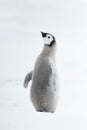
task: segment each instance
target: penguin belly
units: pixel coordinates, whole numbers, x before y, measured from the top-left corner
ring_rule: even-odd
[[[58,97],[57,83],[57,79],[56,68],[52,60],[48,58],[41,58],[44,59],[39,62],[38,60],[37,60],[34,70],[32,82],[31,91],[31,100],[36,110],[40,112],[53,112],[51,113],[55,112],[57,104],[57,99],[58,101],[57,95]]]

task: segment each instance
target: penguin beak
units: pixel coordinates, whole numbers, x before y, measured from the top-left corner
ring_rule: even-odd
[[[46,37],[46,33],[42,32],[41,31],[42,37]]]

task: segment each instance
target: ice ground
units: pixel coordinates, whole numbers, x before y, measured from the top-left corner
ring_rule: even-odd
[[[52,114],[42,113],[37,113],[34,109],[31,103],[29,96],[29,89],[27,89],[25,90],[22,85],[22,81],[17,81],[13,80],[11,81],[4,81],[0,82],[0,129],[3,130],[16,130],[20,129],[23,130],[27,130],[32,129],[30,130],[39,129],[39,130],[42,129],[42,130],[47,129],[53,130],[54,129],[58,129],[62,130],[67,129],[72,129],[78,130],[76,129],[82,130],[82,129],[86,130],[87,129],[86,124],[87,118],[87,114],[86,110],[87,110],[86,102],[87,96],[86,91],[87,89],[86,84],[81,81],[82,82],[76,82],[70,81],[72,82],[61,81],[60,90],[60,95],[58,107],[56,113]]]
[[[36,129],[41,130],[47,129],[54,130],[52,129],[59,130],[87,130],[87,59],[87,15],[87,4],[86,0],[79,0],[81,1],[75,0],[71,1],[67,0],[68,1],[61,0],[61,2],[55,0],[47,1],[35,1],[31,0],[15,1],[8,0],[8,1],[4,0],[4,1],[0,0],[0,130],[27,130],[31,129],[32,130]],[[23,81],[25,74],[33,68],[34,63],[37,56],[40,52],[42,48],[42,41],[41,37],[39,33],[40,30],[48,31],[54,33],[57,39],[58,46],[57,51],[57,61],[60,91],[60,95],[58,107],[56,113],[52,114],[41,113],[37,113],[34,109],[31,103],[29,96],[29,92],[30,84],[28,89],[23,89]]]

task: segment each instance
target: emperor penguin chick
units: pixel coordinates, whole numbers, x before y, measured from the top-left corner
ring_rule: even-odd
[[[58,94],[57,77],[57,72],[55,62],[56,45],[56,40],[54,36],[48,33],[41,32],[44,43],[44,45],[43,49],[41,53],[38,57],[35,64],[34,69],[34,70],[29,73],[26,77],[24,83],[25,87],[26,87],[28,83],[32,78],[32,81],[30,93],[32,103],[34,106],[36,110],[36,111],[41,112],[51,112],[51,113],[55,112],[57,105],[58,98]]]

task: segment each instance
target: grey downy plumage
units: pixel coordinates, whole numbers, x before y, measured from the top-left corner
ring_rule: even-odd
[[[32,103],[37,111],[40,112],[51,112],[51,113],[55,112],[57,105],[58,98],[58,94],[57,77],[57,73],[55,61],[56,45],[56,41],[55,37],[48,33],[44,33],[42,32],[41,31],[44,42],[44,47],[41,53],[38,57],[35,64],[34,69],[34,70],[27,74],[24,81],[24,86],[27,87],[30,80],[32,79],[31,90],[30,95]]]

